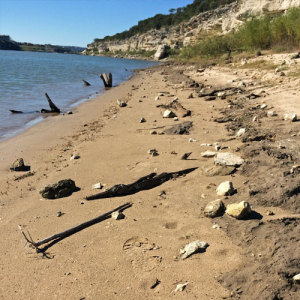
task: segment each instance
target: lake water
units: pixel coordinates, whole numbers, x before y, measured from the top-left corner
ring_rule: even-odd
[[[99,76],[102,72],[111,72],[113,76],[113,85],[116,85],[126,80],[133,74],[133,70],[153,66],[155,62],[136,60],[121,59],[106,57],[95,57],[67,54],[28,52],[0,50],[0,141],[18,133],[38,122],[44,118],[41,114],[36,112],[43,108],[49,109],[48,103],[44,94],[47,93],[55,104],[63,111],[69,110],[75,105],[93,98],[97,93],[101,93],[104,89],[103,84]],[[23,114],[14,114],[10,113],[9,109],[23,111]],[[87,81],[92,85],[88,87],[83,84],[82,79]]]

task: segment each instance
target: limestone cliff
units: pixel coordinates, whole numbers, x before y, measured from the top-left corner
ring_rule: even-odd
[[[220,34],[225,33],[240,25],[248,16],[253,15],[270,14],[284,11],[292,7],[300,7],[300,0],[237,0],[237,1],[214,10],[202,13],[192,18],[188,21],[169,28],[163,28],[159,30],[152,30],[142,34],[136,35],[127,39],[111,41],[101,41],[92,43],[88,45],[88,49],[86,53],[92,54],[103,54],[108,51],[114,52],[119,51],[123,52],[144,50],[149,51],[157,50],[161,46],[166,45],[172,48],[179,48],[190,44],[194,42],[202,35],[208,33],[215,33]]]

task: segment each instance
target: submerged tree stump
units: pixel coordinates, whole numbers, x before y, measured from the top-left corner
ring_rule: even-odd
[[[109,73],[108,78],[106,73],[102,73],[101,75],[100,73],[100,78],[101,78],[103,82],[105,87],[108,88],[112,87],[112,75],[113,74]]]
[[[41,109],[41,113],[60,113],[60,109],[54,104],[50,98],[47,93],[45,93],[46,99],[47,97],[48,103],[49,105],[51,110],[43,109]]]

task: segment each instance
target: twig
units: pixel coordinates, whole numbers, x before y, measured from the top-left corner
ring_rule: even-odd
[[[58,242],[84,229],[102,221],[110,217],[113,212],[118,211],[122,211],[132,206],[132,205],[133,204],[128,202],[116,208],[97,217],[71,228],[59,233],[55,234],[40,241],[36,242],[34,242],[29,232],[27,232],[27,236],[21,226],[22,225],[18,225],[20,231],[25,239],[29,244],[31,248],[35,249],[37,253],[45,253],[45,251]],[[39,248],[39,246],[43,245],[49,243],[50,243],[43,248]]]

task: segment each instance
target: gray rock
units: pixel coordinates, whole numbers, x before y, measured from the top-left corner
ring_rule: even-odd
[[[190,256],[196,253],[203,252],[204,252],[207,247],[209,246],[208,243],[197,240],[195,241],[190,243],[185,246],[183,250],[180,251],[182,255],[181,258],[184,259],[188,258]]]
[[[234,154],[228,152],[224,152],[222,153],[218,153],[214,161],[215,165],[233,166],[237,167],[243,164],[244,162],[244,160],[240,157]]]
[[[149,149],[148,152],[148,154],[151,154],[153,156],[158,156],[159,154],[157,150],[155,149]]]
[[[222,200],[217,199],[207,204],[204,210],[204,215],[207,217],[214,218],[223,215],[223,214],[225,211],[225,206]]]
[[[252,211],[251,208],[250,204],[247,202],[243,201],[239,203],[229,204],[227,205],[226,214],[237,219],[241,219],[245,218],[250,215]]]
[[[210,158],[215,156],[216,154],[216,152],[208,150],[206,151],[201,153],[201,156],[206,158]]]
[[[81,157],[77,154],[73,154],[70,159],[71,160],[76,160],[80,158]]]
[[[140,120],[140,123],[145,123],[146,121],[146,120],[143,116]]]
[[[226,182],[222,182],[216,189],[217,195],[222,196],[228,196],[233,195],[236,191],[233,186],[232,182],[230,181],[224,181]]]
[[[165,134],[174,135],[185,135],[189,134],[191,129],[193,125],[194,124],[190,121],[185,121],[187,122],[180,123],[176,125],[172,126],[172,127],[165,130],[164,131]]]
[[[30,170],[30,167],[29,166],[25,166],[25,164],[23,158],[19,158],[15,160],[11,166],[10,170],[11,169],[13,171],[26,171]]]
[[[76,186],[74,181],[70,179],[64,179],[66,180],[61,180],[58,182],[54,184],[46,186],[45,188],[40,191],[40,193],[44,198],[51,199],[55,199],[69,196],[74,192],[79,190]]]
[[[203,169],[203,174],[208,177],[219,176],[224,176],[229,175],[235,172],[236,168],[232,166],[213,166],[211,167],[210,167]]]

